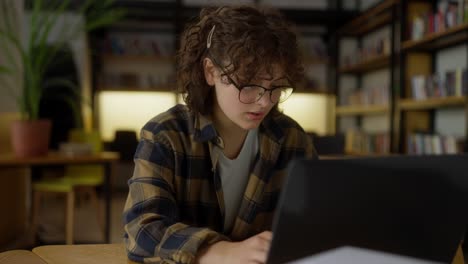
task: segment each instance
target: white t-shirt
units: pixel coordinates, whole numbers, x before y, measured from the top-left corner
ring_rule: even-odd
[[[258,129],[254,129],[249,131],[239,154],[237,158],[233,159],[227,158],[219,147],[215,147],[214,149],[219,158],[218,161],[217,167],[219,171],[221,180],[224,197],[225,210],[224,231],[229,231],[232,227],[237,216],[249,177],[252,165],[259,149],[258,136]]]

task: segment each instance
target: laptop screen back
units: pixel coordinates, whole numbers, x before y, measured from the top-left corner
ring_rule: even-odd
[[[341,246],[352,246],[371,249],[408,256],[447,263],[451,261],[464,234],[467,221],[466,198],[468,182],[468,156],[463,155],[443,156],[405,156],[333,160],[296,160],[290,164],[288,177],[281,195],[273,227],[273,239],[268,259],[269,264],[282,263]]]

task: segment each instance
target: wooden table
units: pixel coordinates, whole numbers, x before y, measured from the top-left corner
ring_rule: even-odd
[[[8,251],[0,252],[0,263],[5,264],[16,264],[20,263],[29,264],[48,264],[43,259],[36,254],[30,251],[26,250],[12,250]]]
[[[49,153],[48,155],[44,156],[29,158],[20,158],[16,157],[12,154],[0,155],[0,168],[9,168],[26,167],[31,169],[31,175],[37,174],[37,172],[41,167],[52,166],[69,165],[92,164],[99,164],[104,166],[105,170],[105,180],[104,184],[105,200],[105,239],[106,243],[110,243],[110,231],[111,225],[110,221],[111,195],[111,190],[110,183],[112,172],[112,165],[119,160],[119,154],[115,152],[102,152],[97,154],[74,156],[66,155],[58,153]]]
[[[104,263],[121,264],[136,264],[135,262],[128,260],[125,249],[124,244],[89,244],[85,245],[56,245],[40,246],[31,250],[48,264],[100,264]]]
[[[36,247],[32,251],[48,264],[99,264],[103,263],[124,264],[136,264],[136,263],[128,259],[126,253],[125,248],[123,244],[90,244],[86,245],[52,245]],[[461,247],[460,246],[452,263],[453,264],[465,264]]]

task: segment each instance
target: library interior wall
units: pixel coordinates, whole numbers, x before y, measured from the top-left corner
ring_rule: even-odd
[[[320,135],[324,135],[335,134],[335,125],[333,121],[335,115],[334,111],[335,101],[335,97],[329,96],[323,94],[301,93],[295,93],[286,101],[279,105],[279,108],[287,115],[291,117],[295,120],[308,132],[313,132]]]
[[[12,92],[16,93],[20,93],[22,81],[22,76],[18,75],[0,75],[0,113],[7,112],[15,112],[19,111],[16,103],[14,98],[11,94]],[[15,7],[19,11],[18,14],[19,15],[16,19],[17,23],[22,23],[24,14],[23,11],[23,1],[14,1]],[[0,52],[0,65],[9,61],[4,57],[5,55]],[[6,12],[14,10],[13,9],[0,10],[0,17],[6,16],[1,12]],[[16,54],[17,62],[19,66],[20,61],[19,54]],[[0,30],[6,26],[0,23]],[[19,38],[19,32],[17,32]],[[11,92],[10,88],[13,90]]]
[[[116,130],[130,130],[135,131],[138,135],[141,128],[153,117],[165,111],[177,103],[184,103],[171,92],[134,92],[104,91],[99,93],[97,97],[99,126],[102,138],[106,141],[112,141]],[[334,113],[335,98],[321,94],[302,93],[296,93],[279,106],[280,110],[295,120],[308,132],[313,132],[321,135],[334,134],[335,130],[333,119]]]
[[[135,131],[138,136],[142,127],[152,118],[158,114],[163,112],[176,104],[176,97],[174,93],[170,92],[133,92],[127,91],[123,92],[115,91],[104,91],[97,94],[98,116],[98,124],[102,139],[105,141],[112,141],[116,130],[130,130]]]

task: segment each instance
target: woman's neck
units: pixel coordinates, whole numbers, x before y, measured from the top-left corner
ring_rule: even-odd
[[[224,147],[223,152],[225,156],[231,159],[235,159],[237,157],[241,150],[248,132],[248,130],[243,129],[233,122],[223,113],[221,109],[216,108],[213,115],[214,119],[213,121],[219,135],[223,139],[224,143]]]

